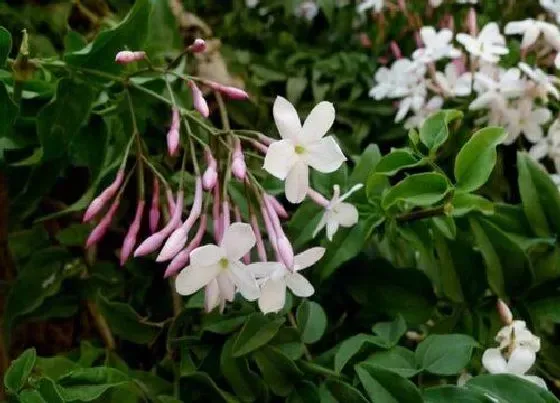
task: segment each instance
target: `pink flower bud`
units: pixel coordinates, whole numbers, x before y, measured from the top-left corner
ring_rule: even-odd
[[[185,249],[175,256],[166,269],[164,274],[164,278],[167,278],[175,274],[187,265],[189,261],[190,253],[200,245],[207,226],[207,215],[203,214],[201,217],[199,227],[195,235],[189,244]]]
[[[156,262],[161,262],[173,259],[184,247],[187,240],[188,233],[183,226],[182,226],[175,230],[174,230],[166,241],[162,249],[156,259]]]
[[[261,215],[262,215],[265,226],[266,231],[270,242],[277,255],[278,255],[277,240],[276,232],[266,210],[265,205],[261,206]]]
[[[119,170],[115,179],[112,184],[107,187],[98,197],[91,202],[83,217],[83,222],[88,222],[96,216],[110,199],[114,196],[122,184],[124,177],[124,170]]]
[[[232,164],[231,169],[234,176],[240,181],[244,181],[246,176],[247,170],[245,161],[241,147],[241,143],[239,139],[236,139],[232,158]]]
[[[171,218],[171,219],[163,229],[153,234],[141,243],[141,245],[135,250],[134,255],[135,257],[144,256],[158,249],[171,233],[180,225],[183,206],[183,192],[179,191],[177,194],[177,200],[175,204],[175,209]]]
[[[275,142],[276,140],[272,138],[259,133],[257,136],[260,142],[267,146],[268,146]]]
[[[144,60],[146,57],[146,53],[143,51],[119,51],[115,57],[115,61],[120,64],[126,64],[138,61]]]
[[[312,201],[313,201],[320,206],[324,208],[325,208],[329,205],[329,201],[322,195],[314,190],[310,188],[309,188],[307,192],[307,196],[309,196]]]
[[[368,49],[372,47],[372,43],[367,33],[363,32],[362,31],[359,36],[360,43],[362,47]]]
[[[202,179],[202,183],[204,190],[208,191],[212,190],[216,184],[218,180],[217,163],[211,152],[209,148],[205,148],[205,157],[207,164],[207,168],[203,175]]]
[[[254,213],[251,213],[251,226],[255,235],[256,239],[256,245],[259,258],[260,261],[265,262],[267,261],[266,251],[263,239],[260,230],[257,217]]]
[[[166,196],[168,211],[170,216],[172,216],[174,211],[175,211],[175,203],[173,193],[171,189],[167,187],[166,192]]]
[[[124,240],[123,245],[121,249],[120,256],[120,265],[123,266],[129,257],[136,243],[137,237],[140,227],[142,217],[145,205],[145,200],[139,200],[137,204],[136,214],[129,228]]]
[[[202,39],[198,38],[194,40],[194,42],[187,49],[193,53],[202,53],[206,51],[207,47],[206,42]]]
[[[168,154],[171,156],[175,156],[179,150],[180,140],[180,117],[178,109],[174,108],[172,118],[172,123],[170,128],[167,134],[167,142]]]
[[[192,93],[193,103],[194,108],[204,117],[207,118],[209,115],[209,108],[207,103],[203,96],[202,92],[200,90],[192,80],[189,80],[188,83]]]
[[[280,218],[287,219],[289,216],[287,212],[283,206],[277,199],[270,195],[268,195],[269,197],[270,202],[275,211]]]
[[[402,53],[399,46],[398,45],[395,41],[391,41],[390,44],[390,48],[393,55],[396,59],[401,59],[402,57]]]
[[[159,193],[159,182],[155,176],[154,177],[153,190],[151,207],[149,214],[149,225],[151,233],[156,232],[160,216],[159,201],[160,194]]]
[[[217,244],[221,241],[222,235],[224,229],[221,224],[223,224],[220,213],[221,204],[220,199],[220,187],[218,182],[214,188],[213,199],[213,206],[212,213],[213,225],[214,239]]]
[[[268,147],[265,145],[253,139],[251,139],[250,142],[252,145],[252,146],[256,148],[256,150],[263,154],[266,154],[268,151]]]
[[[104,236],[108,230],[120,203],[120,197],[117,197],[113,202],[111,206],[106,214],[92,231],[89,236],[86,243],[86,248],[89,248],[99,242]]]
[[[452,60],[452,62],[455,67],[458,76],[464,74],[462,73],[466,72],[466,68],[464,59],[461,57],[460,57]]]
[[[278,237],[277,241],[278,253],[281,259],[285,266],[289,269],[293,269],[294,261],[294,255],[293,248],[286,236],[282,235],[283,236]]]
[[[476,13],[475,9],[471,6],[467,15],[466,24],[470,35],[473,36],[477,35],[477,28]]]
[[[239,100],[246,100],[250,97],[247,92],[238,88],[229,86],[225,86],[215,82],[207,82],[208,85],[214,90],[219,92],[223,95],[230,99]]]
[[[511,311],[507,304],[506,304],[500,299],[498,299],[497,304],[497,310],[501,320],[504,325],[509,325],[511,324],[513,320],[513,316]]]

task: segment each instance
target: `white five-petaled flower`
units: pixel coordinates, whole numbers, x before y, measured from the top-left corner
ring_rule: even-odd
[[[556,119],[550,126],[546,137],[544,137],[530,149],[530,155],[536,160],[540,160],[547,156],[553,161],[557,172],[560,172],[560,120]]]
[[[208,304],[213,307],[217,305],[215,301],[222,299],[232,302],[237,289],[246,300],[256,300],[259,296],[259,288],[255,278],[247,268],[240,260],[245,255],[252,249],[256,241],[252,228],[249,224],[236,222],[230,225],[225,231],[220,246],[209,244],[193,250],[190,255],[190,265],[183,269],[176,278],[175,284],[177,292],[182,295],[190,295],[208,285],[206,291],[215,293],[207,298],[214,302]]]
[[[349,191],[341,196],[340,193],[340,186],[334,184],[333,197],[329,203],[325,208],[325,211],[319,223],[314,232],[315,237],[322,229],[326,227],[327,240],[331,241],[334,235],[340,226],[347,228],[351,227],[358,222],[359,215],[356,207],[349,203],[345,202],[353,193],[361,189],[364,185],[358,184],[352,187]]]
[[[482,364],[490,373],[495,374],[507,373],[518,376],[547,389],[546,383],[540,377],[524,375],[533,365],[536,359],[536,354],[540,349],[540,339],[528,330],[524,321],[513,321],[510,325],[503,327],[499,332],[496,339],[501,345],[497,348],[492,348],[485,351],[482,357]]]
[[[369,92],[369,96],[377,100],[388,98],[400,98],[408,96],[412,90],[424,77],[426,70],[426,66],[407,59],[399,59],[394,62],[389,69],[384,67],[379,68],[375,75],[376,84]]]
[[[522,132],[531,143],[538,143],[543,137],[543,126],[551,119],[552,115],[551,111],[547,108],[539,107],[535,107],[533,100],[528,98],[523,98],[517,102],[515,107],[508,110],[506,114],[508,118],[508,137],[504,143],[511,145]]]
[[[436,71],[435,76],[435,81],[436,83],[442,91],[444,96],[452,97],[469,96],[472,91],[472,73],[468,72],[459,73],[456,65],[452,61],[446,65],[444,72]]]
[[[492,63],[496,63],[500,60],[500,56],[510,53],[508,49],[505,45],[505,38],[501,35],[497,23],[493,22],[484,26],[477,37],[472,36],[464,33],[460,33],[456,35],[456,40],[463,45],[467,51],[474,56],[478,57],[482,60]]]
[[[523,35],[521,46],[522,49],[526,49],[535,43],[538,39],[541,33],[548,44],[555,48],[556,50],[560,50],[560,29],[555,25],[542,21],[537,21],[533,19],[525,19],[527,20],[509,22],[504,29],[504,33],[508,35]]]
[[[431,26],[423,26],[420,31],[420,36],[425,47],[416,50],[413,54],[413,59],[423,63],[432,63],[447,57],[452,58],[456,58],[461,56],[461,52],[452,46],[451,42],[453,38],[453,32],[448,29],[443,29],[438,32]]]
[[[533,91],[536,97],[539,97],[546,101],[547,101],[547,95],[552,94],[556,99],[560,99],[560,92],[556,86],[560,81],[559,79],[554,76],[549,75],[542,70],[536,67],[532,69],[527,63],[521,62],[518,65],[521,70],[532,80],[534,86]]]
[[[282,140],[272,143],[268,148],[264,163],[264,169],[274,176],[282,180],[286,179],[285,190],[287,200],[295,204],[303,201],[308,189],[308,170],[309,166],[322,173],[331,173],[337,170],[346,159],[335,139],[331,136],[324,137],[333,124],[335,116],[335,111],[332,103],[324,101],[316,105],[310,113],[302,126],[296,110],[290,102],[281,97],[277,97],[274,104],[273,111],[275,122]]]
[[[506,70],[501,69],[494,73],[499,77],[495,78],[483,72],[479,72],[475,73],[475,84],[474,89],[480,94],[469,104],[469,109],[476,110],[492,107],[496,107],[502,111],[505,111],[507,104],[507,100],[519,97],[523,94],[526,88],[526,83],[521,77],[521,73],[519,69],[513,68]]]
[[[263,313],[278,312],[284,307],[285,302],[286,288],[289,288],[293,294],[299,297],[308,297],[314,294],[314,289],[310,282],[298,272],[313,265],[324,256],[325,249],[321,247],[316,247],[307,250],[295,256],[293,271],[285,267],[285,265],[279,262],[262,262],[249,265],[248,268],[257,278],[261,288],[260,296],[258,300],[259,307]]]

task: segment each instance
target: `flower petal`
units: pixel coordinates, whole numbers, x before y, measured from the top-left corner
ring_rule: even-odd
[[[265,282],[261,289],[261,294],[258,300],[258,305],[260,310],[265,314],[273,312],[277,312],[281,310],[285,304],[286,292],[286,282],[282,279],[280,280],[269,280]]]
[[[225,257],[225,250],[215,245],[210,244],[197,248],[191,252],[190,257],[190,262],[191,266],[207,266],[215,264],[222,258]]]
[[[482,360],[482,364],[490,373],[494,374],[507,373],[507,362],[503,357],[499,349],[495,348],[488,349],[483,353]]]
[[[318,224],[313,233],[313,237],[314,237],[326,226],[327,222],[327,214],[326,212],[322,215],[321,219]]]
[[[176,291],[181,295],[191,295],[208,284],[218,275],[221,269],[219,265],[216,264],[208,266],[188,266],[180,272],[176,278],[175,283]]]
[[[296,271],[298,271],[312,266],[323,257],[325,252],[325,248],[321,247],[315,247],[306,250],[300,253],[294,257],[294,267]]]
[[[358,211],[356,207],[349,203],[340,203],[334,208],[331,213],[333,218],[343,227],[350,227],[354,225],[358,222],[359,216]]]
[[[281,270],[283,265],[278,262],[256,262],[258,263],[253,263],[247,266],[247,269],[257,278],[262,278],[269,277],[277,270]]]
[[[326,231],[327,239],[331,242],[336,232],[338,231],[339,227],[339,223],[336,219],[332,219],[332,214],[327,221],[327,227]]]
[[[258,285],[252,273],[245,266],[240,263],[236,262],[231,264],[228,271],[231,277],[230,277],[233,282],[237,287],[242,296],[246,299],[250,301],[256,300],[260,295],[260,290]]]
[[[531,348],[519,346],[515,348],[511,354],[507,364],[507,372],[518,375],[523,375],[531,368],[534,363],[536,359],[536,354]]]
[[[284,139],[295,139],[300,137],[301,129],[301,123],[297,112],[291,103],[285,98],[278,96],[275,101],[273,107],[273,113],[275,122],[280,135]]]
[[[307,144],[315,142],[323,137],[331,128],[335,118],[335,110],[332,102],[322,101],[314,107],[306,119],[303,125],[303,130],[301,140],[303,143]]]
[[[289,140],[282,140],[273,143],[269,146],[265,157],[264,168],[267,172],[279,179],[284,180],[292,167],[297,162],[298,158],[295,152],[294,144]]]
[[[250,225],[246,223],[236,222],[230,225],[225,231],[222,239],[221,246],[226,251],[227,257],[230,261],[238,261],[253,248],[256,242],[256,237]]]
[[[304,199],[308,189],[308,169],[307,165],[303,161],[299,161],[292,167],[286,179],[285,184],[285,192],[287,200],[293,203],[301,203]]]
[[[219,291],[222,298],[223,298],[229,302],[233,301],[235,294],[235,285],[226,271],[222,271],[217,278],[217,283],[219,287]]]
[[[299,297],[308,297],[314,294],[314,289],[310,282],[304,277],[298,273],[289,274],[285,279],[287,287],[293,292],[293,294]]]
[[[220,291],[217,280],[213,278],[207,285],[205,289],[205,300],[204,302],[205,312],[209,313],[210,312],[220,305],[221,298],[220,297]]]
[[[316,170],[322,173],[332,173],[338,169],[346,159],[338,144],[332,136],[328,136],[306,146],[306,153],[305,155],[307,163]]]

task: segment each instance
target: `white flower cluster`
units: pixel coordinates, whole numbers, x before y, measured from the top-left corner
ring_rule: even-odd
[[[454,105],[461,98],[468,100],[468,108],[477,118],[476,123],[506,127],[509,135],[504,143],[512,144],[522,135],[530,144],[530,153],[538,161],[548,156],[556,165],[556,169],[560,171],[560,121],[552,119],[552,113],[549,107],[551,101],[560,99],[559,79],[544,70],[554,69],[552,61],[556,55],[555,67],[560,68],[560,30],[556,24],[530,19],[508,23],[503,31],[505,35],[521,37],[521,59],[515,67],[506,69],[499,65],[503,57],[510,52],[505,39],[497,23],[489,22],[477,33],[476,16],[471,8],[467,21],[470,33],[453,33],[449,27],[437,31],[434,27],[425,26],[420,29],[417,48],[410,58],[403,58],[397,45],[393,44],[391,49],[397,60],[389,66],[379,68],[375,75],[375,84],[368,94],[376,100],[390,99],[398,102],[395,122],[403,121],[406,129],[420,127],[428,115],[446,106],[447,101]],[[524,61],[529,52],[534,53],[539,67],[529,65]],[[560,1],[540,1],[550,6],[554,3],[560,12]],[[458,50],[454,41],[464,49]]]

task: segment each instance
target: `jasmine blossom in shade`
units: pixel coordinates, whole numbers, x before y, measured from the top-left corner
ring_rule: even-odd
[[[334,185],[333,197],[326,207],[322,218],[314,232],[315,237],[322,229],[326,227],[327,240],[331,241],[337,230],[341,227],[350,228],[358,222],[359,215],[356,207],[344,201],[355,192],[361,189],[364,186],[361,184],[357,184],[350,189],[346,194],[340,195],[340,185]]]

